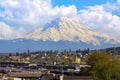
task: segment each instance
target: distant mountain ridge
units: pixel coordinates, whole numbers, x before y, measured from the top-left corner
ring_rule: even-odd
[[[32,52],[38,51],[42,51],[45,50],[43,51],[52,50],[56,50],[61,51],[68,50],[72,49],[71,50],[81,49],[90,48],[92,50],[97,49],[101,49],[111,47],[116,47],[120,46],[120,44],[112,44],[102,43],[99,45],[94,46],[92,43],[88,44],[82,42],[76,43],[77,42],[62,41],[55,42],[53,41],[43,41],[41,40],[35,41],[31,39],[17,39],[13,40],[0,40],[0,53],[8,53],[17,52],[22,53],[27,51],[28,49]]]

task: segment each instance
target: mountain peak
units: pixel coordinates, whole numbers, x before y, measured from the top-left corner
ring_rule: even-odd
[[[56,19],[45,25],[43,28],[37,29],[32,33],[29,34],[27,38],[37,40],[42,40],[44,41],[49,40],[54,41],[56,42],[61,40],[66,41],[74,42],[78,42],[91,43],[95,45],[100,45],[100,42],[104,40],[105,43],[110,43],[108,42],[112,43],[110,42],[114,43],[113,42],[117,43],[120,42],[120,40],[115,39],[114,37],[109,37],[108,35],[97,33],[99,32],[92,31],[88,29],[86,29],[88,28],[82,25],[70,18],[64,17],[60,17]]]
[[[64,27],[62,26],[66,24],[71,24],[70,23],[75,21],[70,18],[64,17],[60,17],[58,18],[57,18],[54,20],[48,23],[44,26],[42,31],[44,31],[50,28],[54,28],[58,30],[59,30],[60,27]],[[67,25],[67,26],[68,26],[69,25]]]

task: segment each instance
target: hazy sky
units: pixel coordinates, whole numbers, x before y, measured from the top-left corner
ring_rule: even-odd
[[[17,34],[18,35],[25,34],[30,32],[38,27],[43,27],[44,24],[49,22],[61,16],[66,16],[64,17],[72,18],[79,22],[81,24],[86,25],[84,26],[91,28],[89,29],[95,30],[99,32],[104,33],[115,36],[120,37],[120,0],[0,0],[0,40],[2,37],[9,38],[15,38]]]

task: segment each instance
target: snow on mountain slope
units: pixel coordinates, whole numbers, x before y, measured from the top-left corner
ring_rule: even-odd
[[[103,43],[120,43],[120,39],[114,38],[116,37],[111,37],[105,34],[102,34],[88,29],[82,25],[71,19],[66,17],[62,17],[58,18],[50,23],[49,23],[42,28],[39,28],[34,31],[25,37],[28,39],[39,40],[47,41],[46,40],[56,41],[55,42],[62,40],[64,41],[77,42],[91,43],[95,45],[100,45],[100,42],[103,41],[105,42]]]

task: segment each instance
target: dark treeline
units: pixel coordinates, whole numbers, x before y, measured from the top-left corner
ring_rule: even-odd
[[[98,50],[106,52],[112,55],[120,55],[120,47],[109,47],[111,48],[100,49]]]
[[[43,53],[50,54],[65,53],[69,53],[73,52],[77,53],[81,53],[83,56],[94,51],[97,51],[95,50],[91,50],[88,48],[84,48],[86,49],[80,49],[74,50],[74,51],[70,49],[68,50],[60,51],[56,50],[52,50],[42,51],[30,52],[29,48],[28,51],[21,53],[18,52],[14,53],[7,53],[10,55],[14,55],[19,56],[17,55],[25,56],[30,54],[28,53],[33,54],[39,54]],[[98,49],[98,51],[103,51],[108,53],[112,55],[120,55],[120,47],[109,47],[111,48]]]
[[[84,49],[79,49],[72,51],[74,50],[70,50],[72,49],[62,51],[54,50],[40,51],[32,52],[28,49],[26,52],[20,53],[19,52],[13,53],[8,53],[9,56],[13,56],[11,55],[18,56],[27,56],[31,54],[62,54],[67,53],[65,54],[74,53],[79,53],[84,56],[85,55],[89,53],[90,53],[91,50],[88,48]]]

